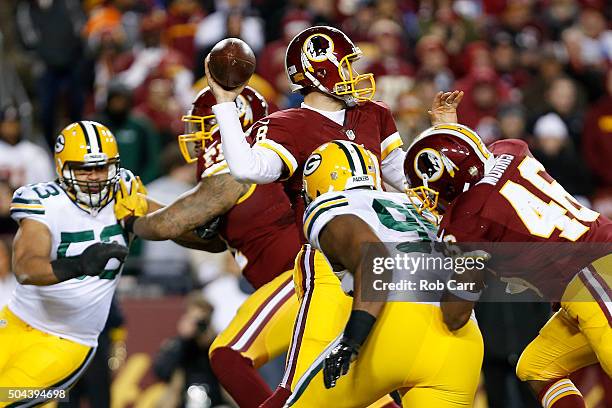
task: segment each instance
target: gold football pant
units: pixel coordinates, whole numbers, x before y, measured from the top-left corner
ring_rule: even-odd
[[[397,390],[403,395],[404,407],[447,407],[470,406],[477,387],[483,352],[482,339],[477,325],[472,321],[456,333],[450,333],[442,321],[441,312],[438,306],[403,303],[387,304],[356,361],[352,364],[348,375],[340,379],[334,389],[325,390],[320,367],[324,357],[339,339],[351,311],[352,299],[343,292],[339,280],[322,254],[306,244],[297,256],[294,277],[300,305],[283,385],[294,392],[288,403],[303,407],[353,407],[378,406],[391,401],[387,394]]]
[[[524,349],[517,366],[517,376],[523,381],[531,380],[548,381],[566,377],[576,370],[599,362],[607,374],[612,378],[612,253],[597,260],[577,274],[565,290],[561,303],[561,309],[555,313],[540,331],[538,336]]]
[[[225,330],[217,336],[210,349],[210,355],[217,349],[223,347],[228,347],[253,361],[253,365],[258,368],[284,352],[288,349],[294,321],[298,306],[292,279],[292,271],[286,271],[256,291],[242,304],[234,318]]]
[[[11,390],[29,388],[41,390],[49,388],[68,390],[74,385],[89,365],[95,353],[95,348],[90,347],[43,332],[32,327],[20,319],[6,307],[0,310],[0,388],[3,394]],[[24,399],[17,401],[7,399],[8,395],[2,395],[0,399],[0,407],[31,407],[38,406],[47,401],[44,399]]]

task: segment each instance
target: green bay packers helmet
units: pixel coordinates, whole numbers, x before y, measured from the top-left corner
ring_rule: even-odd
[[[304,197],[307,204],[322,194],[333,191],[340,191],[358,188],[381,189],[378,164],[376,157],[362,146],[352,142],[335,140],[321,145],[309,156],[304,165],[303,176]]]
[[[56,172],[61,186],[72,200],[80,206],[84,206],[93,209],[98,209],[104,206],[112,199],[119,176],[119,154],[117,142],[113,134],[105,125],[92,121],[79,121],[66,126],[57,137],[54,149],[54,159]],[[107,167],[107,178],[98,181],[80,180],[75,177],[75,170],[91,169],[96,167]]]

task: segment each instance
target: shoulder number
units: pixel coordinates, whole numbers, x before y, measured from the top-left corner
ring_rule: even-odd
[[[599,217],[598,213],[581,205],[556,181],[549,182],[538,173],[545,170],[542,164],[532,157],[526,157],[518,167],[521,177],[551,199],[548,203],[544,201],[528,190],[525,186],[508,180],[500,190],[500,194],[510,203],[529,232],[533,235],[544,238],[549,238],[557,228],[561,232],[560,236],[574,242],[591,228],[583,224],[593,222]],[[568,212],[572,217],[568,216]]]

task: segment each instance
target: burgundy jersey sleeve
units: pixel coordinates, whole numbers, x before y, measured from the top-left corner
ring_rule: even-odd
[[[250,130],[248,138],[251,144],[272,150],[281,158],[286,168],[286,174],[283,174],[281,180],[286,179],[292,176],[298,167],[299,150],[294,138],[294,134],[291,130],[290,122],[285,119],[284,115],[285,111],[279,111],[255,123]]]

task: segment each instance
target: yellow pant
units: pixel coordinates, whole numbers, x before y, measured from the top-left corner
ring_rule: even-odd
[[[294,277],[300,305],[283,385],[292,390],[291,405],[307,407],[352,407],[377,406],[390,401],[388,393],[398,390],[403,394],[404,407],[446,407],[471,406],[478,382],[483,352],[482,339],[477,325],[472,321],[457,333],[450,333],[443,323],[440,309],[436,306],[405,303],[394,303],[386,305],[358,358],[352,365],[347,377],[339,379],[337,386],[329,391],[324,388],[321,371],[321,363],[328,350],[332,348],[343,330],[351,310],[352,299],[342,291],[340,283],[323,255],[306,245],[297,256]]]
[[[576,275],[565,290],[561,304],[561,309],[557,311],[540,331],[539,335],[531,342],[523,352],[517,366],[517,375],[522,381],[533,380],[548,381],[566,377],[580,368],[599,362],[608,375],[612,376],[612,253],[596,261]]]
[[[83,373],[93,358],[96,349],[40,331],[33,328],[14,315],[7,307],[0,311],[0,389],[33,388],[41,389],[52,388],[68,390],[73,386]],[[26,401],[9,401],[4,394],[0,399],[0,407],[14,406],[27,407],[37,406],[46,400]]]
[[[286,351],[289,346],[293,324],[298,306],[298,301],[295,295],[292,278],[292,271],[286,271],[256,291],[242,304],[234,318],[225,330],[217,336],[210,349],[210,353],[221,347],[230,347],[253,361],[253,365],[257,368]]]

